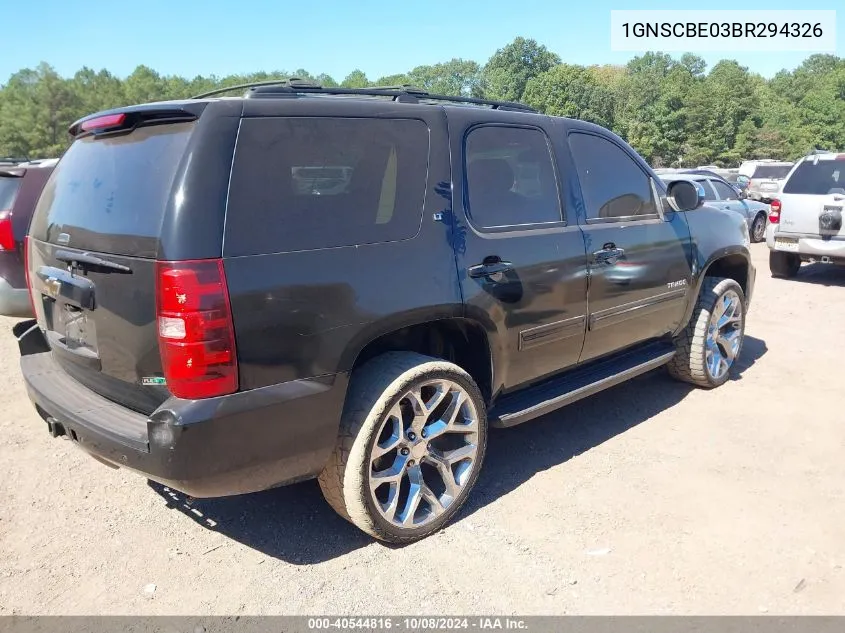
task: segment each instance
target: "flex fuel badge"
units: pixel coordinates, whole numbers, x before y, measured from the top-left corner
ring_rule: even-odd
[[[142,385],[149,386],[155,385],[158,386],[166,385],[166,381],[164,377],[152,376],[147,377],[142,377],[141,381]]]

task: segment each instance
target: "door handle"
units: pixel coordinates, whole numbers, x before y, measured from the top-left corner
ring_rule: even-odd
[[[603,249],[593,253],[596,262],[611,265],[615,264],[624,254],[624,249],[618,248],[614,245],[607,243]]]
[[[471,278],[484,278],[509,271],[513,269],[513,263],[496,259],[497,260],[486,261],[484,263],[468,267],[468,273]]]

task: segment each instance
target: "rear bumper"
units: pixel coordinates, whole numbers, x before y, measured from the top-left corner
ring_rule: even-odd
[[[747,198],[768,204],[777,198],[778,192],[777,190],[763,191],[765,190],[754,190],[752,191],[746,191]]]
[[[54,436],[65,435],[98,460],[135,470],[153,480],[195,497],[217,497],[253,492],[317,476],[334,448],[347,382],[346,374],[289,382],[222,397],[191,401],[171,398],[149,416],[135,412],[104,398],[75,381],[52,358],[34,321],[26,321],[14,327],[21,351],[21,368],[30,399]]]
[[[820,260],[827,258],[832,261],[839,262],[845,261],[845,239],[837,238],[826,239],[816,236],[785,233],[777,230],[777,227],[771,227],[767,232],[766,239],[768,247],[772,250],[783,252],[791,252],[799,255],[802,259],[807,260],[811,259]],[[798,241],[797,250],[788,250],[776,247],[775,237]]]
[[[6,279],[0,277],[0,315],[21,318],[31,318],[33,315],[28,292],[26,288],[15,288],[9,284]]]

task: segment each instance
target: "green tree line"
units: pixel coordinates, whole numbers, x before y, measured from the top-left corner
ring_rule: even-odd
[[[702,58],[688,53],[677,59],[662,53],[645,53],[623,66],[585,66],[563,63],[560,57],[533,40],[520,37],[495,52],[484,65],[462,58],[414,68],[406,73],[372,79],[357,69],[341,80],[300,69],[293,71],[259,72],[247,75],[182,77],[161,75],[147,66],[138,66],[127,78],[119,78],[107,71],[84,67],[71,77],[61,77],[48,63],[14,73],[0,89],[0,156],[46,157],[60,155],[68,146],[67,126],[81,116],[121,105],[181,98],[240,83],[299,77],[327,86],[360,87],[408,84],[436,93],[521,101],[548,114],[574,117],[604,125],[625,139],[655,166],[714,164],[731,166],[746,158],[794,159],[813,149],[845,149],[845,59],[832,55],[811,55],[801,66],[766,79],[732,60],[721,61],[708,70]]]

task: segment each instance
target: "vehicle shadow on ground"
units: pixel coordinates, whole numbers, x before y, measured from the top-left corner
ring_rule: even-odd
[[[490,435],[485,463],[479,481],[462,514],[467,516],[520,486],[535,474],[563,463],[627,431],[679,403],[696,388],[673,379],[661,368],[563,408],[513,429],[494,430]],[[740,357],[731,370],[731,380],[741,380],[743,374],[768,351],[765,341],[746,335]]]
[[[734,365],[731,369],[731,380],[741,380],[745,371],[755,364],[757,360],[767,353],[768,349],[765,341],[751,336],[745,335],[743,342],[743,346],[739,357]]]
[[[521,486],[537,473],[560,464],[632,428],[680,402],[694,388],[671,379],[662,368],[525,424],[511,429],[491,429],[487,454],[480,478],[458,521]],[[205,528],[217,532],[271,557],[295,564],[314,564],[326,561],[371,544],[373,540],[336,515],[324,501],[315,480],[264,492],[228,498],[192,500],[155,482],[148,482],[149,486],[166,501],[168,508],[179,511]],[[765,341],[746,336],[740,361],[732,368],[732,379],[738,379],[767,352]]]
[[[845,267],[827,264],[817,263],[802,265],[798,274],[794,277],[785,281],[808,283],[829,286],[845,287]]]

